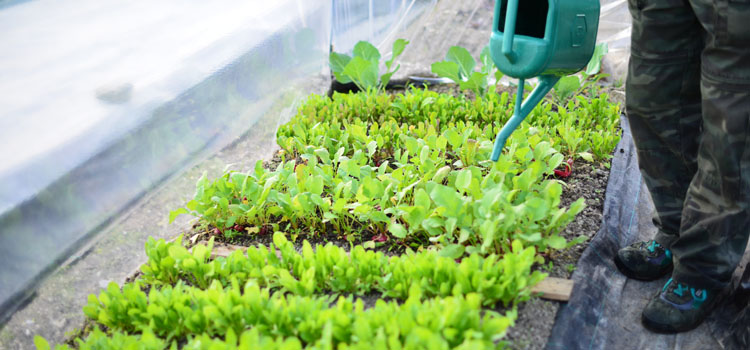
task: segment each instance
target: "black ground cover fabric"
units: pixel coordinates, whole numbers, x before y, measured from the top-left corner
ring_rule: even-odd
[[[750,269],[744,269],[750,259],[750,251],[746,251],[743,261],[736,272],[732,285],[726,289],[723,301],[702,325],[692,331],[675,335],[665,335],[653,333],[645,329],[640,323],[641,311],[648,301],[664,284],[668,277],[652,282],[644,282],[628,279],[619,273],[613,262],[613,258],[618,249],[633,242],[652,238],[656,231],[651,221],[654,208],[638,168],[635,150],[627,121],[624,115],[622,119],[623,137],[615,152],[606,193],[602,226],[582,256],[572,277],[576,284],[570,301],[559,309],[547,346],[547,350],[578,349],[750,349],[750,308],[748,302],[750,287]]]

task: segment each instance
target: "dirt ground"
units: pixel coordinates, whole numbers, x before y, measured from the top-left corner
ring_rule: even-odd
[[[588,241],[598,232],[601,223],[604,199],[609,173],[609,169],[603,163],[593,164],[579,161],[574,163],[572,175],[564,180],[565,184],[561,206],[567,206],[579,198],[584,198],[587,206],[561,234],[569,239],[584,236],[588,238],[586,242],[571,247],[565,250],[557,252],[550,257],[553,266],[538,267],[552,277],[569,278],[575,269],[577,262],[588,245]],[[542,349],[546,346],[560,302],[535,298],[519,306],[519,317],[515,326],[509,330],[508,337],[512,349]]]

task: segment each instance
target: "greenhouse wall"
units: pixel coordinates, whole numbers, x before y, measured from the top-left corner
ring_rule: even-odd
[[[384,1],[363,0],[246,2],[225,0],[203,1],[80,0],[63,2],[48,0],[0,1],[0,127],[0,299],[1,321],[33,293],[33,287],[138,199],[174,175],[223,148],[258,125],[261,114],[278,113],[273,128],[288,118],[296,105],[307,93],[324,93],[330,80],[327,60],[330,47],[349,52],[357,40],[367,39],[381,46],[435,1],[398,0]]]

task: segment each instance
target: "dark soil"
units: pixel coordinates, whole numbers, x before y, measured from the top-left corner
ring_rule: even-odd
[[[562,196],[561,205],[566,207],[579,198],[584,198],[587,206],[561,234],[567,239],[571,240],[582,236],[587,237],[586,241],[564,250],[554,252],[549,256],[548,265],[536,267],[554,277],[570,278],[580,257],[590,241],[599,229],[602,219],[604,197],[609,175],[609,170],[604,163],[594,164],[578,161],[574,163],[572,175],[562,181],[566,184]],[[519,316],[515,326],[510,329],[507,336],[513,349],[542,349],[546,346],[560,303],[534,298],[527,302],[520,304],[518,312]]]

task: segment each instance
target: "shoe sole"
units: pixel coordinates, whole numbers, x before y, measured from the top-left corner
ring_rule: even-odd
[[[705,305],[707,313],[698,318],[692,323],[682,327],[675,327],[671,325],[657,323],[645,316],[645,314],[641,313],[641,322],[644,327],[652,332],[664,334],[672,334],[690,331],[701,325],[708,317],[715,306],[722,302],[722,295],[720,294],[709,304]]]
[[[692,330],[698,327],[703,321],[702,319],[696,323],[690,324],[684,327],[674,327],[674,326],[657,323],[651,320],[642,314],[641,321],[644,327],[649,330],[656,333],[665,334],[672,334],[684,332]]]
[[[615,255],[614,261],[616,266],[620,272],[624,275],[629,278],[638,280],[643,281],[653,281],[661,278],[665,276],[672,271],[673,265],[667,270],[660,274],[655,276],[645,276],[639,275],[630,269],[620,260],[618,255]]]

